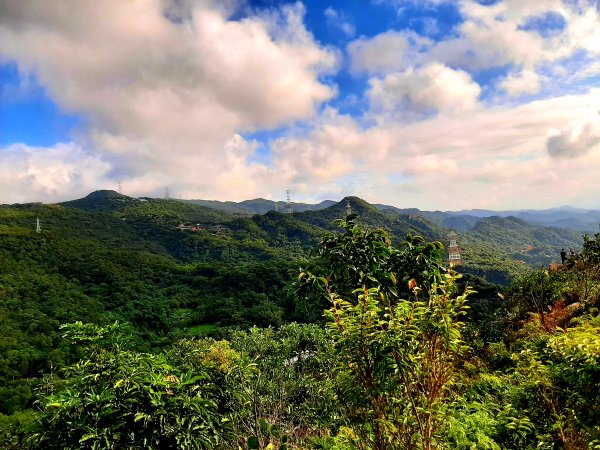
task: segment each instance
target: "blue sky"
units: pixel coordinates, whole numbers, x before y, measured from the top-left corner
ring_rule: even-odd
[[[77,127],[84,118],[75,114],[67,114],[47,95],[42,87],[38,86],[35,78],[31,78],[29,83],[36,84],[25,92],[17,66],[14,62],[6,62],[0,66],[0,78],[2,86],[2,103],[0,109],[0,122],[2,126],[0,133],[0,146],[9,145],[16,142],[23,142],[33,146],[50,146],[57,142],[69,140],[73,129]]]
[[[428,209],[490,208],[540,208],[566,204],[598,208],[600,125],[600,8],[597,0],[509,0],[487,1],[461,0],[283,1],[137,0],[122,2],[115,0],[58,0],[51,5],[42,0],[0,4],[0,202],[65,200],[121,183],[129,195],[160,195],[165,186],[181,197],[238,200],[255,197],[280,198],[289,187],[297,200],[315,201],[355,194],[373,202]]]

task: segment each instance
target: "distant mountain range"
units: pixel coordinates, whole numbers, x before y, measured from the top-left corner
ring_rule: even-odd
[[[583,231],[594,232],[596,225],[593,221],[600,212],[570,208],[559,208],[541,211],[504,211],[476,210],[449,212],[437,211],[422,211],[415,208],[403,209],[381,204],[372,205],[357,197],[347,197],[339,202],[325,201],[318,204],[292,203],[293,214],[284,214],[287,204],[263,199],[246,200],[242,202],[141,198],[128,197],[113,191],[96,191],[81,199],[65,202],[61,206],[79,209],[96,214],[106,214],[136,229],[137,235],[146,239],[151,236],[152,245],[161,245],[173,256],[183,261],[195,261],[200,249],[195,239],[175,238],[174,229],[179,224],[189,227],[224,227],[248,259],[247,243],[252,240],[261,240],[267,243],[271,252],[278,253],[281,246],[299,245],[306,250],[314,246],[323,234],[334,229],[333,220],[345,217],[348,205],[358,214],[363,225],[384,228],[398,241],[408,233],[420,234],[430,239],[439,240],[448,245],[449,231],[453,229],[459,233],[459,242],[465,263],[462,270],[485,277],[491,281],[505,283],[525,266],[540,267],[557,260],[561,248],[578,248],[581,244],[581,235]],[[211,260],[215,259],[214,249],[206,249]]]
[[[374,208],[386,213],[419,216],[442,227],[459,231],[472,231],[483,217],[516,217],[532,224],[562,228],[580,232],[594,233],[599,231],[600,217],[600,210],[582,209],[569,206],[540,210],[527,209],[523,210],[510,210],[500,211],[477,209],[454,211],[427,211],[414,208],[398,208],[393,206],[381,204],[372,204]],[[286,202],[259,198],[238,202],[195,199],[191,200],[175,200],[184,204],[201,206],[216,211],[239,216],[247,216],[255,214],[264,214],[271,211],[286,212]],[[153,199],[143,197],[139,199],[126,196],[110,190],[96,191],[81,199],[61,203],[63,205],[104,212],[118,210],[139,201],[148,201]],[[301,203],[291,203],[292,211],[297,212],[317,211],[328,208],[338,203],[331,200],[326,200],[317,204]]]
[[[587,210],[567,206],[542,210],[513,210],[499,211],[478,209],[455,211],[424,211],[414,208],[402,209],[386,205],[374,205],[382,210],[399,213],[420,215],[442,226],[462,231],[472,230],[482,218],[491,217],[515,217],[533,224],[563,228],[583,232],[599,232],[600,210]]]
[[[600,210],[581,209],[568,206],[541,210],[513,210],[503,211],[477,210],[466,210],[449,213],[456,216],[485,217],[496,216],[505,217],[512,216],[517,217],[531,223],[548,226],[552,226],[587,232],[598,232],[600,221]]]
[[[463,263],[459,271],[484,277],[491,282],[504,284],[527,267],[545,267],[559,259],[560,248],[581,248],[582,230],[542,225],[531,220],[534,212],[526,211],[530,220],[491,211],[430,212],[417,209],[401,209],[386,205],[372,205],[357,197],[347,197],[338,202],[328,201],[315,205],[294,203],[294,214],[284,214],[285,203],[277,202],[277,212],[273,202],[261,198],[242,202],[226,202],[128,197],[116,191],[94,191],[86,197],[53,205],[37,203],[0,206],[0,231],[6,226],[11,233],[35,234],[36,218],[40,218],[43,236],[74,241],[84,240],[94,246],[120,250],[131,249],[171,258],[181,264],[211,263],[216,264],[261,263],[267,261],[293,261],[307,256],[325,234],[337,229],[334,220],[346,217],[348,204],[359,217],[359,223],[370,228],[382,228],[389,232],[395,244],[404,239],[407,233],[420,234],[430,240],[438,240],[448,247],[451,228],[457,230]],[[563,208],[554,215],[547,211],[536,213],[553,223],[568,218],[559,215],[581,212]],[[496,213],[489,217],[483,215]]]
[[[194,199],[196,200],[181,200],[184,202],[209,207],[217,210],[234,214],[263,214],[272,211],[285,212],[288,203],[281,201],[275,201],[259,198],[257,199],[247,200],[239,202],[226,201],[206,200]],[[314,211],[330,207],[338,202],[326,200],[318,204],[298,203],[292,202],[291,207],[294,212]]]
[[[497,216],[502,217],[516,217],[534,224],[563,228],[583,232],[599,232],[600,216],[600,210],[581,209],[569,206],[540,210],[527,209],[523,210],[510,210],[500,211],[477,209],[454,211],[427,211],[414,208],[398,208],[393,206],[381,204],[372,205],[382,211],[398,214],[419,215],[436,224],[459,231],[467,231],[472,230],[481,218]],[[240,202],[207,200],[182,200],[191,203],[234,214],[263,214],[270,211],[284,212],[286,208],[286,202],[280,201],[273,201],[260,198]],[[292,203],[291,206],[294,212],[317,211],[332,206],[338,202],[326,200],[318,204],[298,203]]]

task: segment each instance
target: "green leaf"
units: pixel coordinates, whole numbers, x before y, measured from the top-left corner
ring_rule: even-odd
[[[80,443],[84,442],[90,439],[92,439],[98,437],[98,435],[96,434],[86,434],[88,435],[84,435],[79,441],[79,443]]]
[[[255,436],[250,436],[247,441],[247,445],[249,450],[256,450],[260,448],[260,446],[258,438]]]
[[[269,424],[262,418],[260,418],[259,421],[259,426],[264,433],[269,433]]]

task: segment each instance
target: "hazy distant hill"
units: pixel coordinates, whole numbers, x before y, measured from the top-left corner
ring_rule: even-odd
[[[509,281],[510,277],[524,270],[527,266],[536,268],[545,267],[552,262],[560,261],[559,255],[561,248],[570,248],[579,249],[582,240],[580,232],[554,227],[546,227],[533,224],[512,216],[506,217],[493,216],[482,218],[471,231],[459,233],[458,240],[466,270],[471,273],[484,277],[491,281],[504,284]]]
[[[458,240],[463,260],[463,264],[459,270],[482,276],[493,282],[504,284],[513,276],[528,267],[545,267],[553,261],[558,261],[561,248],[577,248],[581,243],[581,231],[556,227],[550,227],[512,216],[501,217],[492,211],[477,210],[460,213],[436,211],[432,212],[424,211],[414,208],[402,209],[384,205],[375,205],[383,213],[401,220],[416,220],[420,218],[439,227],[438,232],[447,233],[439,238],[443,243],[448,244],[447,230],[452,229],[459,232]],[[572,212],[565,209],[564,213]],[[476,214],[465,214],[472,212]],[[427,235],[425,231],[421,233]]]
[[[466,210],[454,212],[449,212],[449,214],[457,216],[463,216],[467,215],[481,218],[495,216],[505,217],[512,216],[522,219],[534,224],[549,226],[554,226],[574,230],[588,232],[598,232],[600,221],[600,210],[593,210],[581,209],[568,206],[541,210],[511,210],[503,211],[481,210]]]
[[[471,230],[480,219],[479,217],[463,214],[459,215],[447,212],[439,211],[422,211],[416,208],[398,208],[388,205],[376,204],[375,207],[390,214],[395,214],[416,216],[420,216],[434,223],[443,227],[460,231],[466,231]]]
[[[470,234],[481,236],[499,245],[506,246],[509,251],[513,252],[517,252],[521,250],[518,245],[519,242],[539,248],[546,248],[556,254],[556,249],[563,247],[570,247],[581,240],[580,234],[576,232],[555,227],[543,227],[532,224],[522,219],[512,216],[504,217],[494,216],[481,219],[475,226]]]
[[[482,218],[497,216],[502,217],[513,216],[534,224],[546,226],[564,228],[581,232],[598,232],[600,221],[600,210],[588,210],[569,207],[564,207],[542,210],[517,210],[499,211],[478,209],[457,211],[424,211],[414,208],[402,209],[387,205],[376,204],[376,207],[389,213],[398,214],[408,214],[419,215],[441,226],[459,231],[471,231]]]

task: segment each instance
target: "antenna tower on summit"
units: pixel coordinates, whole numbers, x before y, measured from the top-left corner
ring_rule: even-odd
[[[286,190],[286,207],[285,211],[288,215],[289,214],[293,213],[293,209],[291,203],[291,192],[288,188],[288,190]]]
[[[39,218],[36,218],[36,233],[41,233],[41,227]]]
[[[350,216],[352,213],[352,208],[349,200],[347,200],[346,205],[346,216]]]
[[[122,184],[119,180],[118,185],[118,193],[121,194],[122,194]]]
[[[461,253],[460,255],[460,250],[457,243],[457,236],[456,231],[452,230],[449,236],[449,245],[448,249],[450,266],[453,266],[462,264]]]
[[[170,197],[169,188],[167,187],[165,187],[164,196],[165,199],[169,199]]]

